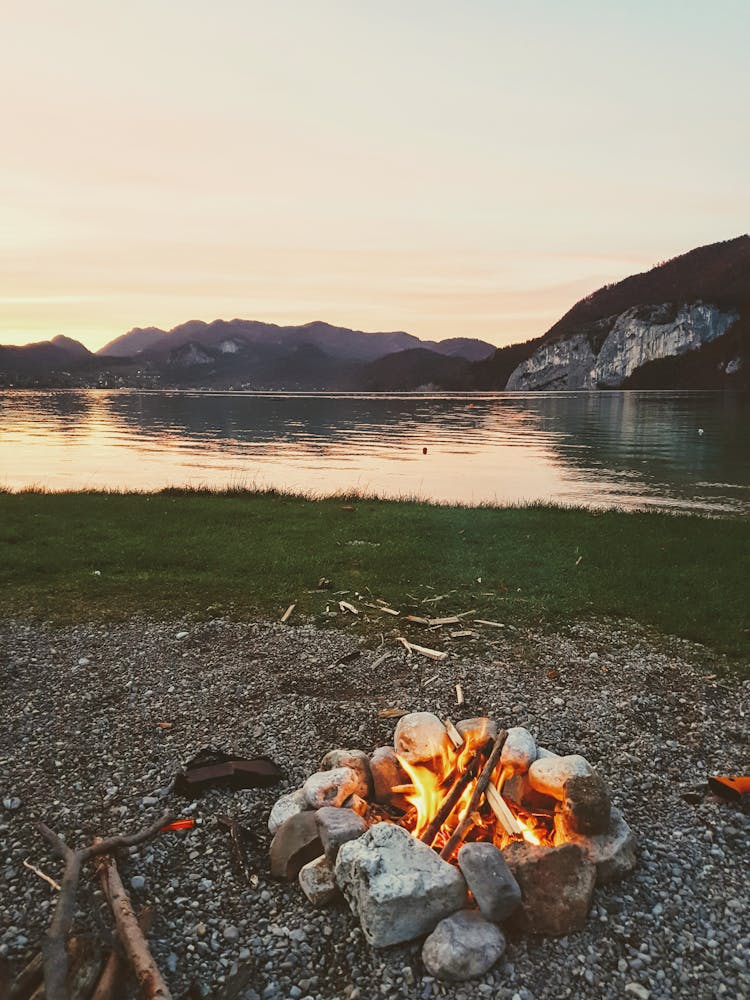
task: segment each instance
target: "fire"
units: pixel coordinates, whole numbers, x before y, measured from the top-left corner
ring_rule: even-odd
[[[399,760],[411,784],[397,787],[410,806],[400,822],[416,839],[424,839],[437,849],[443,849],[459,826],[464,826],[456,835],[461,842],[488,841],[503,847],[516,838],[537,846],[551,842],[551,817],[533,815],[502,796],[502,788],[510,773],[499,767],[494,771],[484,793],[474,805],[471,817],[467,817],[482,768],[476,766],[478,753],[483,766],[486,760],[488,744],[486,730],[469,733],[460,744],[455,745],[462,737],[453,729],[453,745],[445,745],[433,761],[416,765],[399,756]],[[455,803],[436,832],[431,826],[451,795],[455,796]],[[473,767],[469,781],[465,772]],[[445,849],[453,856],[452,844]]]

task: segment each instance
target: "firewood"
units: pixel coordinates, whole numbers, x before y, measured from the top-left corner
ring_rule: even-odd
[[[150,1000],[171,1000],[171,994],[149,950],[148,944],[140,927],[112,856],[103,854],[97,861],[96,866],[101,885],[114,916],[118,935],[135,974],[141,996]]]
[[[7,994],[7,1000],[26,1000],[41,982],[43,975],[43,958],[42,953],[38,952],[15,978]],[[0,996],[4,995],[0,991]]]
[[[486,789],[486,798],[496,817],[509,836],[517,836],[522,834],[523,830],[497,788],[491,782]]]
[[[459,749],[463,745],[464,741],[460,734],[450,719],[448,718],[443,722],[448,736],[455,749]]]
[[[44,976],[46,1000],[66,1000],[66,981],[69,965],[67,949],[67,941],[74,920],[76,892],[82,866],[96,856],[141,843],[159,833],[162,827],[174,818],[168,812],[149,827],[135,834],[126,836],[119,835],[103,840],[99,839],[88,847],[73,849],[43,823],[38,824],[39,831],[53,849],[64,860],[65,865],[60,892],[52,920],[46,934],[42,950],[44,958]]]
[[[455,685],[456,699],[456,705],[461,707],[464,703],[464,695],[462,686],[459,682]]]
[[[489,758],[477,781],[464,817],[460,822],[440,853],[440,857],[446,860],[451,856],[456,847],[462,839],[467,828],[471,822],[471,816],[479,805],[499,761],[507,736],[507,730],[501,730],[498,735]]]
[[[286,623],[290,618],[296,607],[296,603],[291,603],[281,617],[280,620],[281,623]]]
[[[427,828],[423,832],[420,839],[430,847],[441,828],[453,811],[468,784],[475,778],[483,759],[487,743],[485,747],[479,748],[454,784]],[[467,812],[472,813],[475,803],[472,795],[472,804]],[[441,857],[445,856],[441,852]]]
[[[403,637],[397,637],[397,641],[400,642],[409,653],[416,652],[431,659],[440,660],[446,659],[449,653],[436,650],[412,643]]]
[[[90,1000],[110,1000],[117,995],[118,988],[122,986],[126,971],[125,963],[118,935],[115,931],[113,938],[113,948]],[[142,932],[146,934],[152,925],[154,917],[154,911],[152,907],[144,907],[137,916],[138,924]]]

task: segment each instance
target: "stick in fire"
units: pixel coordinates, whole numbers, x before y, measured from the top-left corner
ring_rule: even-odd
[[[506,730],[501,730],[498,734],[489,758],[477,781],[468,806],[462,819],[440,853],[440,857],[445,860],[450,857],[472,821],[472,815],[479,804],[498,764],[508,734]]]

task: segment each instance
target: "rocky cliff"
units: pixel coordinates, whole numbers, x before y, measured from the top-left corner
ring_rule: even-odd
[[[589,324],[579,332],[541,344],[533,354],[513,371],[506,386],[508,390],[563,390],[617,388],[638,369],[648,363],[699,349],[724,335],[739,318],[739,311],[725,310],[701,302],[677,307],[670,303],[632,307],[620,314]]]

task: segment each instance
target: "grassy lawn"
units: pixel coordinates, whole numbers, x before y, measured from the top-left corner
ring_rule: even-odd
[[[68,619],[120,618],[135,612],[155,617],[198,613],[278,616],[294,601],[299,611],[324,619],[326,605],[336,609],[335,590],[361,594],[365,600],[385,599],[393,608],[422,615],[443,615],[477,609],[477,616],[517,625],[551,624],[586,616],[625,616],[745,659],[750,651],[750,521],[647,513],[595,512],[539,506],[520,508],[461,508],[376,500],[311,500],[276,494],[167,492],[158,494],[0,494],[0,612]],[[397,619],[364,609],[384,627],[392,628]],[[332,592],[314,590],[321,576],[332,580]],[[423,598],[450,593],[444,600],[423,604]]]

